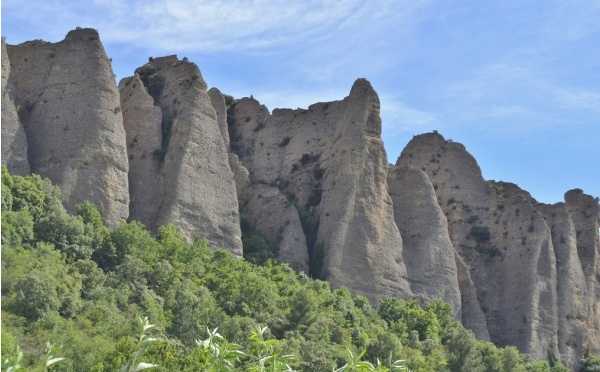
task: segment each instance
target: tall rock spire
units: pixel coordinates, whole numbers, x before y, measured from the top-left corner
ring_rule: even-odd
[[[61,188],[63,201],[68,211],[75,212],[75,204],[88,200],[97,204],[111,226],[128,217],[129,198],[127,173],[128,167],[123,124],[118,92],[110,62],[100,41],[98,33],[92,29],[78,29],[69,32],[63,41],[56,43],[33,41],[7,48],[9,58],[12,62],[11,78],[15,88],[15,104],[20,107],[19,115],[27,136],[29,159],[32,172],[48,178]]]

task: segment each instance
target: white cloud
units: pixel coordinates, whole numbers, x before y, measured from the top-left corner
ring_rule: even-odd
[[[384,94],[380,94],[381,108],[384,132],[390,137],[399,133],[408,131],[412,132],[425,131],[431,130],[433,125],[439,122],[440,118],[438,114],[414,108],[390,95]]]
[[[195,1],[183,0],[128,1],[125,6],[115,6],[114,0],[95,0],[94,4],[100,12],[109,14],[100,21],[96,18],[90,21],[97,24],[102,31],[103,39],[107,41],[125,42],[145,45],[152,42],[156,49],[167,50],[201,50],[205,52],[228,50],[243,50],[290,45],[310,39],[314,40],[328,38],[360,23],[364,24],[380,16],[378,9],[394,2],[390,0],[378,2],[366,2],[358,0],[308,0],[295,2],[286,0],[230,0],[226,2],[214,0]],[[415,7],[407,2],[406,9]],[[72,14],[73,18],[80,18],[80,14]]]
[[[576,110],[590,110],[600,113],[600,92],[583,89],[567,87],[552,87],[551,91],[557,104],[564,108]]]
[[[491,117],[510,117],[514,116],[525,117],[535,117],[539,116],[538,113],[522,105],[515,104],[511,105],[492,105],[486,110],[486,114]]]
[[[270,47],[285,47],[308,41],[325,40],[342,37],[350,29],[366,32],[386,23],[395,22],[399,25],[409,24],[401,21],[409,18],[426,1],[392,0],[371,1],[351,0],[308,0],[300,1],[278,0],[137,0],[94,0],[85,2],[77,0],[54,1],[50,0],[42,1],[5,0],[2,4],[3,10],[8,12],[12,18],[19,18],[30,25],[32,21],[39,27],[37,32],[44,35],[52,34],[55,39],[65,35],[53,35],[57,32],[56,21],[65,27],[64,33],[76,26],[98,28],[105,43],[116,42],[128,43],[146,48],[151,44],[155,50],[182,51],[199,50],[205,52],[229,50],[236,51]]]

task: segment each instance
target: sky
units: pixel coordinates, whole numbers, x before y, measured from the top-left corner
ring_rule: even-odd
[[[394,163],[402,150],[414,135],[436,130],[448,139],[462,143],[478,162],[485,178],[516,183],[541,203],[561,202],[566,191],[577,187],[596,197],[600,195],[600,0],[290,0],[2,0],[1,5],[1,32],[9,45],[35,39],[57,42],[76,26],[97,28],[118,80],[131,75],[150,58],[175,54],[198,65],[207,84],[237,98],[252,95],[269,108],[307,108],[311,103],[344,99],[356,79],[363,77],[370,81],[380,96],[384,143],[390,163]]]

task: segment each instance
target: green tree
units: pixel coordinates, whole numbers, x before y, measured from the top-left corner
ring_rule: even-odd
[[[30,321],[34,321],[46,315],[52,311],[58,311],[60,304],[56,290],[50,281],[42,279],[34,274],[27,274],[19,279],[14,286],[15,297],[13,306],[15,313],[24,317]]]
[[[525,369],[522,362],[521,356],[518,351],[516,347],[512,346],[506,346],[502,351],[502,365],[504,371],[513,371],[517,372],[524,371]]]
[[[448,366],[451,371],[485,371],[481,355],[477,349],[477,341],[472,332],[462,328],[456,328],[452,336],[448,341],[446,345],[448,356]]]
[[[592,354],[583,359],[581,363],[581,372],[600,372],[600,355],[594,355]]]

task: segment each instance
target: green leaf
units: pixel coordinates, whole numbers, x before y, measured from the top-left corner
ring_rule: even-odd
[[[163,341],[159,338],[151,337],[147,337],[142,340],[142,345],[144,345],[154,343],[159,343]]]
[[[54,358],[50,359],[46,362],[46,367],[48,367],[54,364],[66,359],[67,358],[59,357],[58,358]]]

